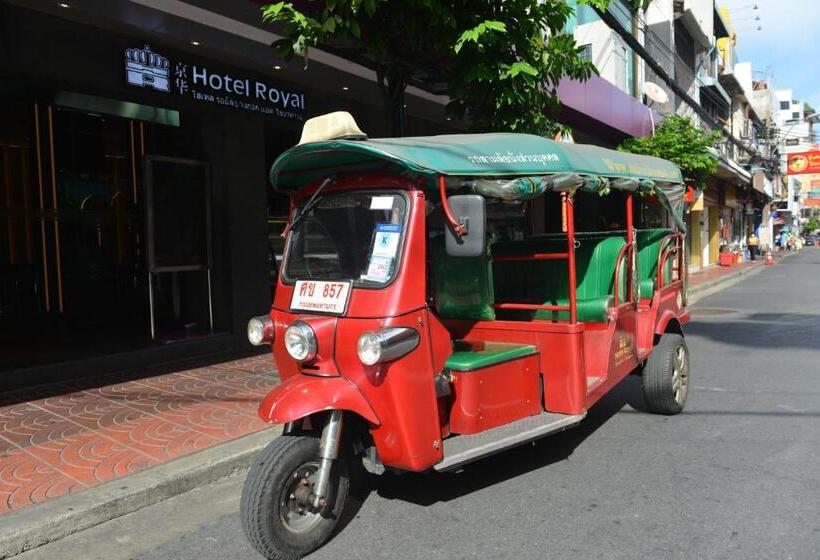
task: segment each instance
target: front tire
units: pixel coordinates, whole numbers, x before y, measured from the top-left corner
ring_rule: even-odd
[[[680,413],[684,408],[687,400],[689,383],[689,357],[688,348],[682,335],[674,333],[665,333],[661,337],[649,357],[643,370],[642,387],[644,399],[650,412],[659,414],[672,415]]]
[[[312,488],[319,462],[319,438],[305,435],[283,435],[271,442],[258,456],[252,465],[244,486],[241,501],[241,521],[246,536],[255,549],[269,560],[297,560],[322,546],[331,536],[341,516],[350,488],[349,470],[343,453],[334,461],[331,473],[331,484],[326,506],[319,508],[307,507],[297,497],[306,490]]]

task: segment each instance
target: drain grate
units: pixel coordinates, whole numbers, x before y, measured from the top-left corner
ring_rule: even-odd
[[[701,308],[697,307],[695,308],[691,308],[690,311],[691,315],[696,316],[709,316],[722,315],[729,314],[737,312],[737,310],[724,308]]]

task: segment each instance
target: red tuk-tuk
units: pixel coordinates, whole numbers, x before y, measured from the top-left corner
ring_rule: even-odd
[[[331,535],[343,511],[355,470],[445,471],[580,423],[591,406],[628,374],[640,371],[647,409],[660,414],[679,414],[687,399],[689,360],[682,328],[689,318],[685,305],[686,270],[682,216],[684,188],[679,168],[664,160],[520,134],[480,134],[368,140],[351,122],[320,140],[306,139],[276,159],[270,174],[275,189],[293,194],[285,253],[270,314],[252,319],[247,330],[253,344],[270,344],[282,381],[263,401],[258,412],[268,422],[284,425],[283,432],[254,461],[243,491],[241,511],[244,530],[254,547],[269,559],[299,558],[322,545]],[[327,116],[306,125],[306,131],[327,126]],[[344,123],[349,114],[330,117]]]

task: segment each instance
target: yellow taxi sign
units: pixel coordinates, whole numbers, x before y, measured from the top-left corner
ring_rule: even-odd
[[[367,135],[361,131],[352,115],[346,111],[337,111],[308,119],[304,124],[299,145],[311,142],[334,140],[363,140],[367,139]]]

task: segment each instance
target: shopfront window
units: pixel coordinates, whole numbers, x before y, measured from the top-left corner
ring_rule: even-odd
[[[0,356],[0,370],[22,368],[147,347],[154,341],[172,340],[211,331],[210,299],[212,284],[204,269],[210,270],[209,251],[195,252],[198,262],[183,264],[201,266],[201,270],[185,269],[161,277],[149,275],[146,182],[144,163],[155,148],[174,152],[179,134],[164,126],[107,115],[79,111],[32,100],[0,97]],[[176,238],[164,229],[157,236],[164,240],[160,257],[172,259],[195,244],[199,248],[210,233],[209,224],[201,218],[208,181],[173,168],[153,190],[159,202],[153,215],[178,227]]]

